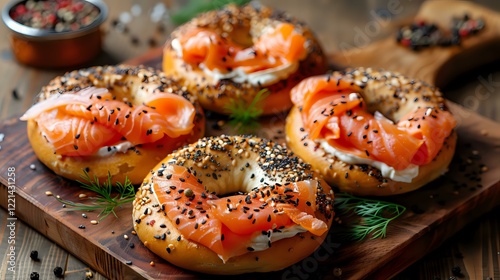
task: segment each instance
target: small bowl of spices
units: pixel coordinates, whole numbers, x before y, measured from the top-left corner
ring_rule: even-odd
[[[102,45],[102,33],[100,28],[108,13],[107,6],[100,0],[26,0],[22,1],[11,1],[2,8],[2,20],[11,31],[10,42],[14,56],[20,62],[27,65],[44,68],[67,68],[82,65],[94,58],[100,53]]]

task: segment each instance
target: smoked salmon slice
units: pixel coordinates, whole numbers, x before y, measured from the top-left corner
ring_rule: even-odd
[[[273,233],[288,226],[299,225],[306,230],[318,236],[324,234],[328,229],[327,223],[313,216],[316,209],[315,189],[317,184],[314,180],[298,182],[280,186],[264,186],[255,189],[249,193],[220,198],[214,193],[208,193],[202,183],[183,166],[175,165],[168,165],[162,172],[162,176],[156,176],[152,178],[153,192],[164,207],[167,216],[177,227],[184,237],[207,247],[214,251],[224,260],[248,252],[252,238],[262,234],[270,238]]]
[[[250,73],[268,69],[291,63],[297,62],[305,58],[307,54],[306,47],[306,38],[296,31],[294,25],[287,23],[281,23],[269,31],[264,33],[254,44],[252,47],[244,47],[234,42],[229,38],[224,38],[213,31],[203,28],[195,28],[191,29],[184,34],[179,39],[182,49],[182,56],[184,61],[191,64],[202,64],[210,70],[217,70],[223,73],[231,72],[234,68],[242,68],[246,73]]]
[[[456,125],[456,121],[450,112],[429,106],[418,108],[404,116],[396,124],[377,112],[373,113],[369,111],[360,92],[361,88],[351,82],[348,82],[337,77],[318,76],[305,79],[291,90],[291,100],[301,111],[303,123],[310,139],[315,140],[325,139],[332,147],[345,153],[382,162],[392,167],[396,170],[402,170],[412,165],[424,165],[432,161],[440,150],[445,140],[449,136]]]
[[[46,140],[53,144],[56,153],[68,156],[85,156],[94,154],[101,148],[123,141],[127,141],[134,145],[152,143],[166,137],[175,138],[190,133],[194,125],[195,109],[191,103],[182,97],[171,93],[160,93],[152,94],[146,98],[144,104],[136,105],[126,101],[114,100],[113,96],[106,89],[90,87],[77,92],[70,92],[59,95],[55,95],[34,105],[22,116],[20,120],[36,120]]]

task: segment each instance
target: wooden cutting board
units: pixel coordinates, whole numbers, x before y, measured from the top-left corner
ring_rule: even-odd
[[[466,14],[472,19],[482,19],[484,23],[484,28],[476,34],[463,38],[460,45],[447,47],[437,47],[423,48],[417,51],[401,46],[396,40],[395,35],[365,45],[364,41],[368,40],[367,34],[358,34],[354,41],[354,45],[347,48],[343,48],[330,54],[329,59],[335,68],[342,69],[348,67],[366,67],[381,68],[392,71],[396,71],[413,78],[422,80],[441,88],[449,84],[454,78],[471,70],[500,59],[500,13],[494,11],[470,1],[430,0],[422,3],[421,7],[412,22],[424,21],[428,24],[436,24],[443,33],[450,32],[453,17],[462,17]]]
[[[325,242],[315,253],[293,266],[284,270],[263,275],[244,275],[248,279],[257,277],[291,279],[335,279],[334,274],[342,270],[342,279],[379,278],[389,278],[419,259],[470,222],[500,204],[500,124],[482,117],[451,102],[450,107],[458,120],[459,143],[456,156],[447,175],[421,189],[409,194],[385,198],[406,206],[408,210],[389,226],[387,238],[354,243],[337,241],[334,227]],[[65,180],[55,175],[37,160],[28,142],[25,123],[14,118],[0,121],[0,132],[4,135],[0,151],[0,193],[3,198],[9,196],[7,185],[15,180],[15,217],[24,221],[110,279],[133,279],[212,278],[175,267],[157,257],[144,247],[132,231],[131,204],[117,210],[117,218],[110,216],[93,226],[91,220],[98,220],[97,213],[86,213],[87,218],[82,217],[82,212],[67,212],[53,196],[46,196],[47,191],[73,201],[78,201],[81,193],[92,194],[79,188],[76,183]],[[284,142],[284,123],[286,114],[267,117],[262,120],[262,127],[258,131],[259,136],[271,138],[279,142]],[[208,135],[229,134],[236,132],[228,125],[219,126],[215,124],[221,118],[209,115],[207,126]],[[128,63],[133,64],[141,63],[159,68],[162,51],[158,49],[141,58]],[[7,199],[0,199],[0,205],[7,209],[12,208]],[[8,172],[15,168],[15,178]],[[213,276],[218,279],[225,277]]]

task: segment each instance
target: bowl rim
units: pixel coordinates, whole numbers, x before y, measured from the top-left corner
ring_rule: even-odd
[[[81,0],[90,3],[97,7],[100,12],[96,19],[90,24],[75,31],[70,31],[56,32],[52,30],[42,29],[29,27],[18,22],[11,18],[10,13],[11,9],[19,4],[28,1],[26,0],[22,0],[18,1],[9,1],[3,8],[1,14],[2,21],[9,29],[17,35],[30,39],[51,40],[69,39],[81,36],[92,32],[98,28],[106,19],[108,15],[108,7],[103,1],[99,0]]]

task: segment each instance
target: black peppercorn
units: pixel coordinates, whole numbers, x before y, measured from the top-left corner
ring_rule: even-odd
[[[462,275],[461,274],[461,268],[458,266],[454,266],[452,269],[452,271],[453,275],[458,276]]]
[[[55,276],[59,278],[62,278],[64,274],[63,269],[60,267],[55,267],[53,271]]]
[[[39,273],[37,272],[31,272],[30,276],[30,280],[39,280]]]
[[[34,250],[30,252],[30,258],[34,261],[39,261],[38,256],[38,251]]]

